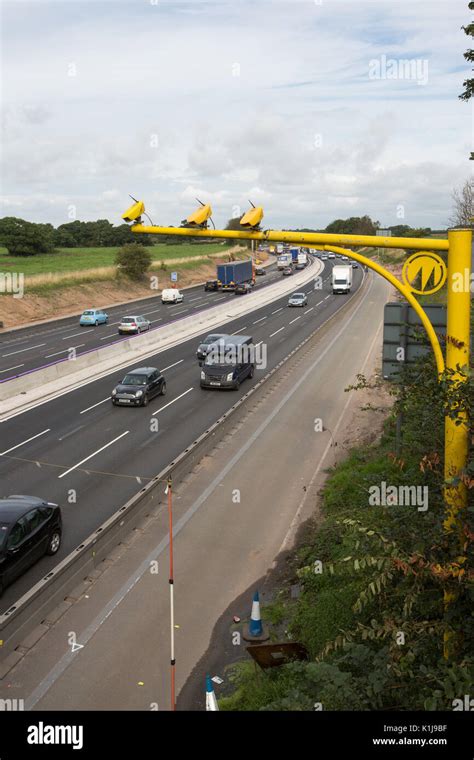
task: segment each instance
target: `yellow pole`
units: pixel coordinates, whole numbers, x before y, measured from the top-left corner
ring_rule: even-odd
[[[447,302],[446,369],[456,384],[466,382],[469,369],[470,331],[470,282],[472,231],[465,229],[448,230],[449,251],[448,256]],[[456,412],[456,419],[446,414],[445,425],[445,461],[444,465],[446,514],[444,528],[448,534],[454,531],[461,537],[467,504],[467,489],[459,478],[467,463],[469,446],[469,422],[465,411],[450,405],[448,410]],[[444,632],[444,656],[447,660],[455,653],[459,637],[449,624]],[[457,595],[453,580],[444,591],[445,611],[455,600]]]

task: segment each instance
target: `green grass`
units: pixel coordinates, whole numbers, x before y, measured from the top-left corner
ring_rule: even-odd
[[[0,271],[4,272],[13,271],[20,271],[26,275],[44,274],[49,272],[64,273],[108,266],[113,266],[117,248],[59,248],[55,253],[45,254],[29,257],[16,257],[9,255],[6,249],[0,247]],[[165,260],[169,258],[180,258],[192,256],[200,256],[225,252],[231,246],[211,243],[212,244],[189,244],[173,245],[159,244],[149,248],[153,261]]]

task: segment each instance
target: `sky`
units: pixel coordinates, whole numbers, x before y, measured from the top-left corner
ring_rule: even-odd
[[[176,225],[197,207],[195,197],[212,204],[214,224],[219,227],[248,208],[249,200],[264,207],[264,228],[324,228],[332,219],[367,214],[384,226],[399,224],[445,229],[452,211],[452,191],[472,175],[472,104],[457,99],[470,69],[462,56],[471,41],[460,28],[472,18],[465,0],[195,0],[1,0],[1,100],[2,112],[0,214],[57,225],[71,221],[105,218],[118,225],[132,195],[143,200],[154,224]]]

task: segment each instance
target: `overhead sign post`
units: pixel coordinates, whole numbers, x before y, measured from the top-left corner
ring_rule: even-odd
[[[164,227],[142,224],[143,203],[137,202],[122,215],[125,221],[132,222],[131,231],[137,234],[155,234],[169,236],[245,240],[302,244],[344,254],[384,277],[402,294],[417,314],[426,331],[434,353],[439,379],[448,375],[457,384],[466,382],[469,366],[472,228],[448,229],[448,239],[392,237],[388,230],[378,230],[377,235],[357,235],[269,230],[261,230],[259,226],[264,210],[260,208],[248,228],[240,230],[209,230],[206,222],[212,213],[210,206],[206,206],[206,220],[198,227]],[[460,539],[467,506],[467,490],[461,478],[467,465],[469,434],[469,421],[465,410],[458,407],[453,395],[445,414],[445,486],[444,495],[446,507],[444,526],[446,533],[458,532]],[[438,337],[428,316],[413,293],[427,292],[424,288],[431,287],[438,291],[443,285],[442,276],[447,282],[447,318],[446,357],[443,356]],[[401,249],[425,253],[410,263],[403,282],[378,263],[352,250],[351,247],[367,247]],[[444,643],[444,656],[449,657],[453,647],[454,633],[447,624]],[[443,259],[438,255],[436,264],[432,252],[446,252],[448,261],[447,271]],[[453,600],[452,591],[445,591],[446,606]]]

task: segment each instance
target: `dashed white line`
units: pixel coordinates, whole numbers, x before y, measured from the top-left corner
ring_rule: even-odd
[[[247,326],[243,326],[243,327],[236,331],[230,334],[232,335],[236,335],[240,332],[241,332],[246,329],[247,329]]]
[[[72,337],[76,337],[80,335],[83,335],[90,332],[94,332],[94,329],[90,329],[86,330],[81,330],[81,331],[74,334],[72,334],[62,338],[62,340],[67,340],[71,338]]]
[[[79,462],[75,465],[64,472],[58,476],[58,480],[62,478],[79,467],[86,462],[125,436],[130,432],[126,431],[114,439]]]
[[[151,414],[155,415],[162,412],[165,409],[175,402],[183,397],[193,390],[193,386],[179,396],[174,399],[167,404],[160,408]]]
[[[289,322],[289,324],[292,324],[297,321],[302,317],[300,316],[297,317]]]
[[[45,356],[45,358],[50,358],[63,353],[67,352],[71,350],[74,350],[80,347],[82,347],[86,344],[78,344],[80,345],[70,347],[66,349],[50,354]]]
[[[178,365],[184,361],[184,359],[182,359],[168,366],[161,370],[159,371],[164,372]]]
[[[18,444],[0,453],[0,457],[1,456],[5,455],[16,449],[41,436],[45,434],[51,430],[47,429],[43,431]]]
[[[107,397],[107,398],[101,401],[100,401],[93,405],[81,411],[80,414],[83,414],[96,407],[108,401],[110,401],[110,396]]]
[[[192,302],[196,300],[200,300],[205,297],[201,296],[200,297],[196,297],[188,300],[190,301],[188,302]]]
[[[46,343],[42,343],[37,345],[26,348],[12,352],[5,354],[2,355],[2,358],[6,358],[6,357],[20,353],[26,351],[35,349],[46,345]]]
[[[309,309],[304,312],[304,314],[308,314],[310,312],[314,309],[314,307],[310,307]]]
[[[253,322],[253,324],[256,324],[262,321],[268,317],[266,316],[263,317]]]
[[[3,373],[19,368],[23,366],[24,366],[24,362],[23,364],[17,365],[14,366],[0,371],[0,374]]]
[[[277,313],[282,310],[283,310],[283,307],[280,308],[272,312],[272,315]]]
[[[184,313],[184,312],[189,310],[189,308],[186,308],[178,311],[174,311],[173,314],[177,314]]]
[[[285,329],[285,326],[282,327],[273,333],[269,336],[270,338],[274,336],[280,332]]]

